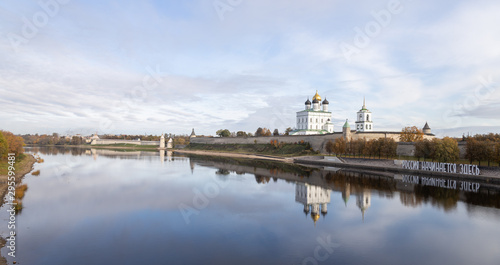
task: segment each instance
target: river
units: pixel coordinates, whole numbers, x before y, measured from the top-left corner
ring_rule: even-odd
[[[26,150],[41,156],[46,162],[35,165],[35,170],[40,170],[40,176],[27,175],[22,182],[29,187],[22,201],[24,209],[16,217],[16,258],[8,257],[8,248],[3,248],[1,253],[10,263],[27,264],[274,264],[498,264],[500,257],[500,187],[483,183],[463,183],[457,180],[400,175],[333,168],[316,168],[262,161],[174,155],[170,152],[135,152],[33,147]],[[3,238],[11,231],[7,227],[8,215],[5,205],[1,210],[2,225],[0,231]]]

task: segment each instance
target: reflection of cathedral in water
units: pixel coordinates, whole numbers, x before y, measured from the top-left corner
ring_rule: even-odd
[[[371,194],[370,190],[366,189],[364,189],[359,193],[357,194],[356,203],[356,204],[360,209],[362,213],[362,218],[364,222],[364,214],[367,209],[371,206]]]
[[[307,216],[311,212],[311,217],[315,223],[319,219],[320,211],[323,216],[327,214],[327,204],[330,203],[330,196],[331,190],[322,188],[318,186],[312,185],[305,183],[296,183],[296,189],[295,200],[300,203],[304,205],[304,212]]]
[[[316,223],[320,216],[320,212],[324,217],[327,213],[327,206],[331,201],[331,190],[317,186],[305,183],[296,183],[295,201],[304,205],[304,212],[307,216],[310,212],[312,220]],[[369,189],[353,190],[353,192],[356,196],[356,205],[361,211],[362,219],[363,221],[365,212],[371,205],[371,191]],[[342,198],[346,206],[349,200],[351,192],[351,185],[347,182],[342,190]]]

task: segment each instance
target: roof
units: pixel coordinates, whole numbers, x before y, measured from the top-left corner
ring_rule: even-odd
[[[325,98],[325,101],[324,99],[323,104],[329,104],[328,100]]]
[[[424,127],[422,128],[425,129],[430,129],[430,128],[427,122],[426,122]]]
[[[345,125],[344,123],[343,128],[350,128],[350,126],[348,122],[348,120],[346,120]]]
[[[311,102],[308,98],[307,101],[306,100],[305,105],[311,105]]]
[[[313,98],[313,104],[315,99],[316,100],[319,101],[317,102],[321,101],[321,96],[319,95],[317,90],[316,89],[316,93]]]

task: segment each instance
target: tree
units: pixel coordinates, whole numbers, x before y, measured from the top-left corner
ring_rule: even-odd
[[[24,152],[23,145],[24,147],[24,141],[22,137],[14,135],[13,133],[6,131],[2,131],[3,134],[8,144],[8,152],[11,153],[15,153],[16,156]]]
[[[400,137],[400,141],[403,142],[414,142],[418,141],[423,140],[423,131],[415,126],[411,127],[407,127],[403,128]]]
[[[346,141],[344,137],[340,137],[340,138],[335,139],[333,146],[333,151],[337,156],[340,154],[344,154],[346,151]]]
[[[255,135],[255,136],[259,137],[257,136],[262,136],[263,130],[264,129],[260,127],[256,130]]]
[[[378,140],[380,143],[380,154],[384,156],[386,156],[386,158],[393,157],[395,157],[397,154],[397,144],[394,139],[390,138],[379,138]]]
[[[236,135],[238,137],[247,137],[248,135],[246,132],[242,131],[238,131]]]
[[[276,129],[273,131],[273,135],[275,136],[279,136],[279,132],[278,129]]]
[[[82,138],[78,136],[73,136],[71,140],[71,144],[74,145],[81,145],[82,143]]]
[[[478,160],[479,160],[480,153],[479,146],[479,141],[472,137],[471,137],[467,139],[466,152],[466,158],[470,160],[468,161],[472,164],[473,161]]]
[[[425,140],[422,140],[415,142],[415,157],[419,158],[417,159],[423,158],[424,160],[427,158],[432,158],[435,151],[435,146],[432,142],[427,139],[423,139]]]
[[[494,158],[495,162],[497,162],[499,165],[500,168],[500,142],[499,142],[495,144],[494,154]]]
[[[361,156],[366,148],[366,138],[361,139],[351,140],[352,146],[352,150],[355,156],[356,154],[360,156]]]
[[[255,133],[255,136],[271,136],[271,133],[269,129],[265,128],[263,128],[259,127]]]
[[[221,129],[217,131],[216,134],[221,137],[227,137],[231,136],[231,132],[227,129]]]
[[[291,126],[290,128],[289,126],[285,131],[285,135],[290,135],[290,133],[292,130]]]
[[[334,152],[334,144],[330,139],[326,144],[325,148],[326,152],[330,155]]]
[[[1,130],[0,132],[0,160],[7,158],[9,150],[9,148],[8,143],[3,134]]]
[[[435,159],[441,162],[454,162],[459,159],[459,150],[457,141],[455,139],[448,137],[446,137],[441,140],[436,138],[432,139],[436,146],[435,145],[434,159]]]

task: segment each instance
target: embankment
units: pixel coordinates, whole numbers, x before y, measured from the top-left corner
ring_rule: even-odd
[[[25,156],[22,160],[15,164],[15,179],[16,185],[21,182],[22,178],[33,169],[33,166],[36,161],[33,155],[29,154],[25,154]],[[8,164],[2,164],[2,171],[0,175],[0,193],[2,197],[0,204],[0,208],[4,203],[4,198],[7,193],[8,189]],[[6,242],[5,239],[0,237],[0,249],[4,247]],[[3,265],[7,264],[7,260],[3,257],[0,257],[0,265]],[[0,163],[4,163],[3,161]]]

